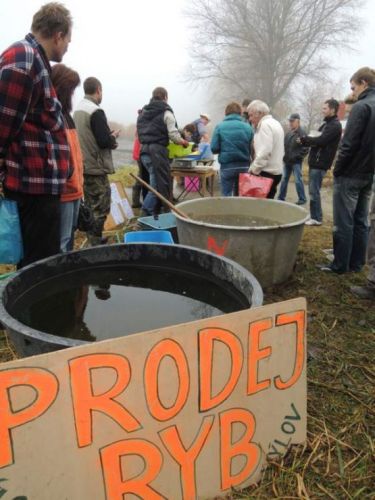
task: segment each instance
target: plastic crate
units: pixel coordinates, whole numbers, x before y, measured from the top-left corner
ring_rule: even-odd
[[[200,182],[199,177],[185,177],[184,179],[184,183],[186,190],[187,193],[192,192],[198,192],[200,187]]]
[[[174,242],[171,233],[165,230],[146,231],[139,231],[129,232],[124,234],[124,243],[158,243],[173,244]]]
[[[175,243],[178,243],[178,239],[176,223],[176,219],[173,213],[166,213],[158,215],[160,216],[156,220],[153,216],[141,217],[138,220],[138,221],[143,229],[148,230],[166,230],[170,232]]]

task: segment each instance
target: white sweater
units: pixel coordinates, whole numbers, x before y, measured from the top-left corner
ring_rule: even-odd
[[[284,132],[281,124],[270,115],[265,115],[259,122],[256,129],[254,139],[255,158],[250,166],[249,172],[258,175],[262,171],[264,171],[274,175],[282,174],[283,170],[284,144]]]

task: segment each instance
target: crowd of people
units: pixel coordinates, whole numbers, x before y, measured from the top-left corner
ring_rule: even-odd
[[[45,5],[34,15],[30,34],[4,51],[0,57],[0,183],[5,196],[17,202],[23,239],[24,255],[20,267],[54,254],[72,249],[82,196],[94,214],[94,223],[88,234],[90,245],[104,244],[103,226],[110,209],[111,193],[108,175],[114,172],[112,152],[117,146],[119,131],[111,130],[101,104],[103,91],[101,83],[96,77],[89,77],[83,82],[84,96],[72,115],[72,96],[80,81],[79,74],[61,63],[71,41],[72,21],[70,12],[61,4],[53,2]],[[307,225],[320,226],[323,220],[320,192],[323,178],[333,165],[333,261],[330,266],[322,265],[321,270],[337,273],[359,272],[365,264],[369,233],[369,208],[374,174],[375,142],[375,71],[366,67],[359,70],[350,78],[351,94],[345,103],[351,107],[344,133],[338,116],[339,102],[331,97],[322,104],[323,122],[316,135],[308,135],[302,127],[299,112],[289,115],[289,129],[286,134],[280,122],[272,116],[268,104],[258,99],[229,103],[225,109],[225,118],[215,127],[210,142],[207,126],[211,118],[205,113],[179,130],[165,87],[155,87],[149,102],[138,111],[137,138],[133,154],[143,178],[166,198],[172,201],[173,195],[168,146],[171,142],[186,148],[193,142],[202,155],[219,154],[221,196],[237,196],[239,191],[239,175],[246,172],[273,180],[267,198],[274,199],[278,190],[278,200],[286,200],[289,179],[293,173],[299,206],[308,203],[301,172],[304,159],[308,155],[309,178],[308,187],[310,215]],[[369,256],[370,271],[368,286],[353,288],[353,293],[368,298],[375,298],[374,235],[374,201],[370,215],[372,227]],[[147,215],[158,214],[161,209],[160,199],[137,184],[133,204],[138,206],[143,193],[142,212]],[[51,67],[50,62],[58,63]]]

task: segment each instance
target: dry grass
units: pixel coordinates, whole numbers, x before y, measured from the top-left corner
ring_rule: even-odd
[[[138,175],[138,166],[136,165],[125,165],[117,169],[115,173],[109,176],[109,180],[112,182],[118,181],[122,182],[125,187],[129,187],[133,185],[134,183],[134,179],[130,176],[130,172],[131,173]]]
[[[306,227],[301,244],[295,272],[289,281],[283,285],[265,290],[265,302],[270,303],[300,296],[306,297],[308,305],[308,350],[310,354],[307,371],[308,377],[308,437],[305,445],[291,449],[281,462],[271,462],[265,471],[259,484],[241,492],[234,492],[229,498],[264,499],[375,499],[375,493],[375,361],[375,315],[373,302],[357,300],[350,293],[350,285],[364,283],[365,274],[334,275],[322,273],[314,266],[325,259],[321,249],[331,247],[331,227],[329,223],[319,227]],[[0,361],[6,361],[16,357],[3,332],[0,336]],[[0,266],[0,273],[10,269],[5,269]]]
[[[259,485],[237,494],[232,498],[265,499],[272,498],[329,499],[375,499],[375,363],[375,314],[373,303],[356,299],[350,294],[350,285],[364,283],[364,274],[333,275],[320,272],[314,265],[325,260],[321,249],[331,247],[331,229],[329,225],[306,228],[293,277],[285,285],[265,290],[266,302],[270,303],[304,295],[308,302],[308,351],[310,355],[307,372],[308,378],[308,438],[305,446],[292,448],[281,463],[272,462],[265,472]]]

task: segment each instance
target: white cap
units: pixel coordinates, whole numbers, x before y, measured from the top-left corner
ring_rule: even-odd
[[[200,117],[205,118],[209,121],[210,121],[210,118],[208,114],[206,113],[200,113]]]

